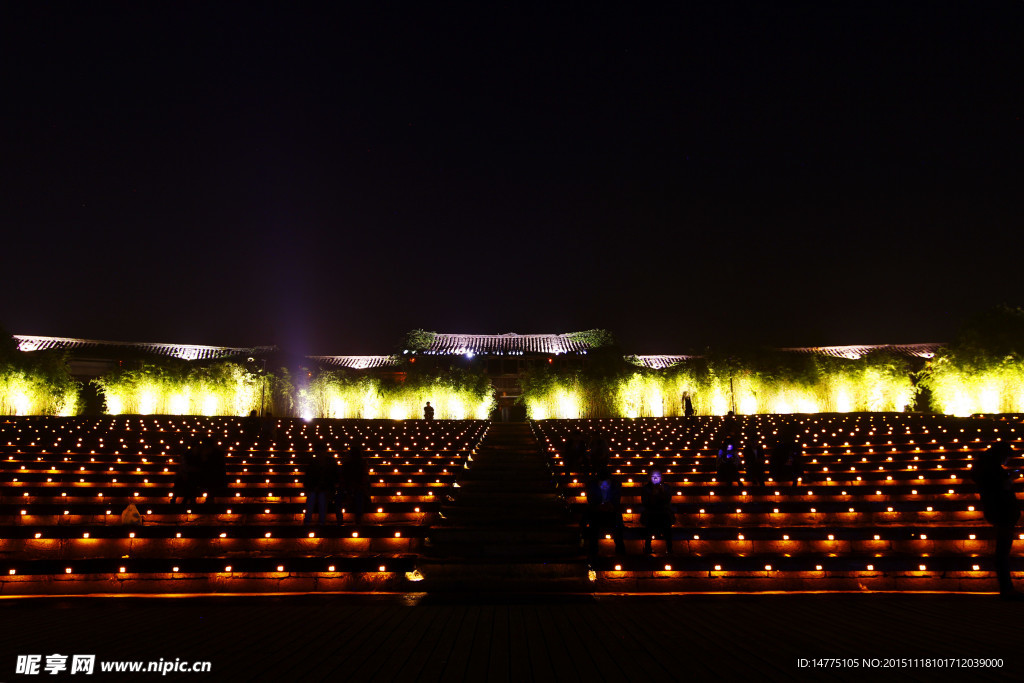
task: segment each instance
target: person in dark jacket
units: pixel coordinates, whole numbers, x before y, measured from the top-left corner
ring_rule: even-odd
[[[201,441],[199,448],[199,484],[206,496],[206,500],[210,501],[213,497],[222,495],[227,487],[227,480],[225,454],[213,439],[208,438]]]
[[[424,419],[427,421],[433,421],[434,417],[434,409],[428,400],[425,405],[423,410],[424,414]]]
[[[563,459],[565,470],[565,479],[566,481],[573,476],[579,477],[584,475],[588,468],[587,461],[587,448],[585,436],[581,431],[577,429],[570,433],[563,447]]]
[[[1016,471],[1010,472],[1004,468],[1014,453],[1008,444],[1001,442],[994,444],[979,456],[976,467],[972,468],[971,475],[978,488],[981,505],[985,519],[995,528],[996,538],[994,561],[1001,598],[1009,600],[1024,600],[1024,595],[1013,588],[1010,567],[1010,557],[1017,524],[1021,515],[1021,508],[1014,491],[1014,481],[1020,473]]]
[[[726,440],[722,445],[718,452],[716,460],[716,478],[719,483],[725,484],[730,486],[734,483],[738,482],[739,476],[740,459],[738,450],[732,440]]]
[[[764,448],[759,442],[756,435],[752,435],[749,440],[745,450],[745,470],[747,478],[750,484],[754,485],[763,486],[765,482],[765,472],[766,458]]]
[[[672,554],[672,529],[674,522],[674,511],[672,505],[672,492],[663,481],[661,472],[657,470],[652,470],[649,481],[642,487],[641,496],[642,505],[641,522],[645,530],[644,543],[644,554],[652,554],[652,537],[659,534],[664,538],[666,546],[666,552]]]
[[[695,411],[692,402],[692,398],[689,391],[683,393],[682,397],[684,412],[685,417],[691,417],[695,415]]]
[[[583,520],[583,525],[589,558],[595,558],[597,553],[599,534],[606,529],[611,530],[615,545],[616,554],[621,555],[625,554],[621,508],[621,488],[618,482],[614,480],[609,469],[605,467],[589,480],[586,490],[587,507]]]
[[[591,475],[597,475],[609,466],[610,458],[610,449],[608,443],[600,433],[592,435],[586,456],[590,470]]]
[[[794,485],[799,483],[803,470],[803,454],[801,445],[793,438],[788,437],[781,440],[773,449],[769,463],[773,479],[780,482],[789,481]]]
[[[176,504],[180,497],[183,505],[196,504],[196,499],[200,492],[201,482],[201,470],[199,449],[192,447],[180,449],[177,455],[177,465],[173,485],[172,503]]]
[[[334,459],[323,444],[318,443],[314,447],[311,460],[305,470],[302,482],[306,492],[306,507],[303,524],[311,524],[314,510],[319,513],[319,524],[323,525],[326,521],[327,507],[328,500],[333,494],[337,485],[337,465]]]
[[[349,510],[355,514],[357,523],[361,522],[363,514],[370,501],[370,488],[368,468],[360,444],[352,444],[345,456],[341,468],[341,478],[336,506],[339,523],[342,519],[342,504]]]

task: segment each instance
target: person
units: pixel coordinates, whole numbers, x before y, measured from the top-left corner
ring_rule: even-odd
[[[684,414],[686,417],[690,417],[694,416],[695,412],[693,406],[691,396],[689,390],[683,393],[682,397],[684,409]]]
[[[177,504],[179,498],[183,499],[181,505],[196,504],[196,499],[200,491],[201,468],[200,467],[199,450],[191,446],[179,451],[172,492],[172,504]]]
[[[427,421],[432,421],[434,418],[434,409],[428,400],[423,410],[424,414],[424,419]]]
[[[641,523],[645,530],[644,545],[644,554],[652,554],[652,539],[654,535],[661,534],[664,539],[667,553],[672,554],[672,529],[674,521],[674,513],[672,505],[672,492],[662,480],[662,473],[658,470],[652,470],[649,481],[642,487],[641,496],[642,506]]]
[[[258,437],[261,431],[262,425],[262,421],[259,416],[257,410],[253,409],[248,416],[243,422],[243,434],[251,440],[252,440]]]
[[[215,496],[222,495],[227,486],[227,479],[225,457],[224,451],[219,447],[213,439],[207,438],[201,441],[199,447],[199,470],[198,483],[206,495],[206,501],[210,501]]]
[[[731,485],[739,480],[739,455],[735,445],[731,439],[727,439],[719,449],[716,460],[716,477],[718,481],[727,485]]]
[[[739,434],[739,426],[734,411],[729,410],[723,421],[723,432],[726,439],[734,442],[738,440]]]
[[[610,458],[610,451],[608,443],[600,433],[596,433],[591,439],[587,453],[587,457],[590,473],[595,475],[608,466]]]
[[[802,474],[802,448],[796,440],[785,436],[773,449],[769,461],[772,477],[777,481],[791,481],[794,485],[798,484]]]
[[[584,434],[577,428],[568,437],[563,448],[563,458],[565,470],[565,479],[567,480],[574,475],[580,476],[588,471],[587,458],[587,447]]]
[[[764,486],[765,482],[765,470],[766,458],[764,449],[757,439],[756,435],[752,435],[749,439],[745,454],[745,472],[750,483],[760,486]]]
[[[598,537],[602,530],[608,529],[612,531],[616,554],[624,555],[623,523],[620,506],[621,498],[621,487],[613,478],[609,469],[605,467],[590,479],[586,488],[587,508],[582,521],[587,547],[588,557],[593,558],[597,557]]]
[[[1007,443],[999,442],[992,445],[980,455],[976,467],[972,468],[971,476],[978,488],[981,505],[985,519],[995,529],[996,541],[994,556],[995,569],[1001,598],[1008,600],[1024,600],[1024,594],[1013,589],[1010,567],[1010,557],[1017,524],[1021,515],[1021,507],[1014,490],[1014,479],[1020,475],[1018,471],[1009,472],[1004,468],[1014,451]]]
[[[337,466],[335,461],[322,443],[316,443],[313,448],[312,457],[305,470],[302,481],[306,494],[306,507],[303,524],[310,524],[315,510],[319,513],[319,524],[325,524],[328,500],[334,492],[337,484]]]
[[[361,522],[363,513],[369,502],[370,486],[367,467],[361,446],[353,443],[346,454],[342,463],[340,477],[340,485],[337,492],[336,507],[339,523],[343,520],[342,503],[355,514],[357,524]]]
[[[271,411],[268,409],[265,410],[261,427],[261,437],[273,440],[277,438],[277,423]]]

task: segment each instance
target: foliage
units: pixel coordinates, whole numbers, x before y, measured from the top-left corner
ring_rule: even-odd
[[[248,366],[230,361],[221,361],[208,364],[198,364],[171,358],[143,363],[139,368],[126,368],[92,381],[100,388],[105,398],[107,413],[116,414],[246,415],[253,410],[260,410],[262,399],[269,409],[275,402],[275,394],[280,392],[279,381],[270,373],[263,374]]]
[[[1024,413],[1024,310],[1003,305],[983,311],[965,321],[952,344],[942,349],[920,375],[920,386],[930,393],[932,405],[941,412],[961,416],[977,413]]]
[[[430,349],[436,339],[437,333],[420,329],[415,329],[407,332],[404,341],[404,349],[411,351],[424,351]]]
[[[485,374],[455,367],[440,372],[416,370],[410,367],[404,377],[388,378],[374,377],[341,370],[320,370],[305,388],[298,391],[300,410],[304,417],[351,418],[376,419],[384,418],[409,419],[422,416],[422,408],[428,400],[435,409],[435,419],[486,419],[495,405],[489,380]]]
[[[68,371],[66,354],[54,351],[20,352],[13,337],[0,328],[0,415],[76,415],[79,407],[79,384],[72,379]]]
[[[605,347],[587,354],[585,368],[575,368],[544,366],[525,373],[521,380],[523,395],[521,399],[526,405],[528,415],[534,418],[608,416],[617,414],[615,406],[619,400],[620,386],[636,369],[613,347]]]
[[[615,346],[615,341],[614,336],[609,330],[603,329],[592,329],[590,330],[568,333],[566,336],[573,342],[580,344],[589,349],[595,349],[610,346]]]
[[[653,417],[683,414],[683,393],[689,391],[696,413],[722,415],[731,410],[748,413],[832,412],[901,410],[912,401],[914,391],[906,361],[890,354],[872,354],[856,360],[826,358],[760,349],[730,349],[709,353],[706,357],[690,359],[661,371],[625,365],[612,373],[607,366],[597,373],[589,369],[570,373],[547,369],[527,376],[523,381],[524,399],[531,417]]]

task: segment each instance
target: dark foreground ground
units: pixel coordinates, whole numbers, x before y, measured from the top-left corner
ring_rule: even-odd
[[[596,596],[592,595],[502,596],[412,594],[255,597],[0,599],[0,682],[41,680],[192,681],[513,681],[834,680],[1024,680],[1024,603],[1002,603],[990,595],[910,595],[904,594]],[[70,655],[96,654],[96,674],[16,674],[18,655],[35,655]],[[100,673],[100,662],[115,660],[172,661],[210,661],[210,673]],[[976,668],[990,658],[1003,659],[1001,668]]]

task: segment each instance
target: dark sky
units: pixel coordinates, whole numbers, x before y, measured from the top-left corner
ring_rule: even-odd
[[[0,323],[14,333],[226,345],[278,344],[308,353],[387,353],[408,329],[482,333],[535,333],[609,327],[632,353],[670,353],[731,341],[800,345],[944,341],[966,314],[995,303],[1024,304],[1020,267],[1024,208],[1024,2],[764,2],[546,4],[352,3],[212,3],[208,2],[4,3],[0,9],[0,217],[3,227]]]

